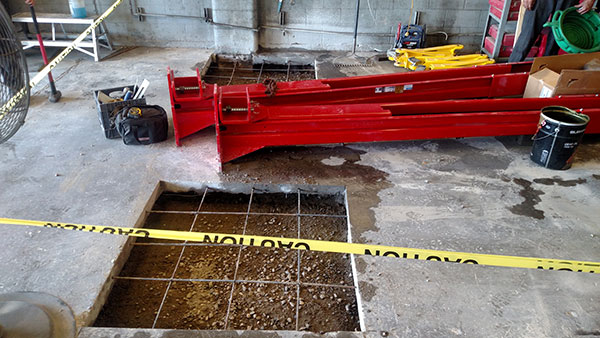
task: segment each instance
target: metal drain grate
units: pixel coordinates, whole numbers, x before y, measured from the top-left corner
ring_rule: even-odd
[[[201,243],[179,243],[172,241],[140,238],[135,243],[128,260],[115,282],[113,289],[94,326],[214,330],[304,330],[318,332],[360,330],[357,296],[350,255],[240,246],[236,245],[218,246]],[[146,218],[144,227],[159,229],[228,233],[342,241],[348,240],[348,224],[344,189],[322,193],[300,187],[283,191],[262,186],[249,188],[243,193],[206,188],[198,192],[176,193],[163,191]]]

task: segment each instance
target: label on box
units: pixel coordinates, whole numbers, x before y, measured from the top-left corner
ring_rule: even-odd
[[[540,92],[540,98],[547,98],[552,96],[553,89],[547,86],[543,86]]]

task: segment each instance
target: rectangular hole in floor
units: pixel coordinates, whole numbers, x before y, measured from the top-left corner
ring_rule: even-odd
[[[203,78],[206,83],[217,84],[221,86],[225,85],[248,84],[261,83],[268,78],[277,81],[292,81],[311,80],[315,79],[315,72],[314,65],[310,64],[301,64],[289,62],[285,64],[265,63],[259,63],[255,64],[249,61],[233,60],[228,60],[217,56],[210,64],[207,68]]]
[[[359,309],[351,256],[346,254],[313,252],[232,245],[218,245],[139,238],[134,244],[128,260],[115,280],[113,288],[94,325],[98,327],[118,327],[207,330],[298,330],[320,332],[360,330]],[[206,188],[180,192],[166,190],[162,192],[147,215],[144,227],[154,229],[240,234],[336,241],[347,241],[349,237],[345,193],[343,188],[319,191],[319,187],[293,187],[266,186],[256,187],[248,186],[242,189]]]

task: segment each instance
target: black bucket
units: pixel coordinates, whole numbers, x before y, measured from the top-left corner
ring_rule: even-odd
[[[559,106],[550,106],[542,109],[538,130],[533,139],[533,145],[530,157],[532,161],[550,169],[563,170],[569,169],[576,149],[582,138],[587,125],[590,119],[587,115],[578,113],[568,108]]]

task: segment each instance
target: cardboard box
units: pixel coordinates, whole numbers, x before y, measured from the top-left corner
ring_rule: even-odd
[[[524,98],[541,97],[552,97],[560,95],[600,94],[600,71],[583,70],[584,65],[590,61],[596,59],[600,59],[600,52],[595,53],[579,54],[571,54],[536,58],[533,63],[524,94]]]

